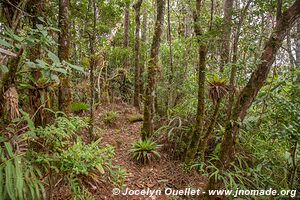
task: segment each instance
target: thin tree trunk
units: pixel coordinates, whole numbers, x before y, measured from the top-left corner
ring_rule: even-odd
[[[167,0],[167,12],[168,30],[168,35],[167,35],[169,47],[170,67],[169,75],[168,80],[168,95],[166,95],[166,114],[168,111],[170,102],[172,101],[172,91],[171,93],[173,77],[174,73],[173,62],[172,42],[171,24],[170,19],[170,0]]]
[[[198,51],[198,103],[196,121],[196,126],[187,149],[185,157],[185,162],[190,164],[193,160],[196,154],[203,132],[203,127],[205,111],[205,74],[206,64],[207,46],[206,44],[202,42],[201,44],[199,40],[198,41],[199,44]],[[194,13],[194,30],[196,37],[200,37],[202,35],[202,31],[200,26],[199,23],[201,4],[201,0],[196,0],[196,9]]]
[[[96,33],[96,22],[97,18],[96,11],[96,4],[95,0],[92,0],[93,14],[93,31],[91,36],[90,37],[90,51],[91,55],[90,64],[90,96],[91,94],[90,101],[90,122],[89,133],[91,141],[93,139],[94,123],[94,70],[96,62],[95,59],[95,51]]]
[[[123,45],[124,49],[128,50],[129,44],[129,36],[130,18],[129,14],[130,9],[129,5],[131,4],[127,3],[125,8],[124,11],[124,30]],[[126,75],[124,72],[121,77],[122,83],[120,87],[120,92],[123,99],[124,100],[126,100]],[[129,69],[129,62],[128,55],[126,55],[124,59],[124,67],[125,71],[128,71]]]
[[[238,46],[241,29],[246,13],[252,1],[253,0],[248,0],[247,4],[246,5],[241,13],[241,17],[235,31],[233,46],[233,50],[232,65],[230,77],[230,85],[232,90],[230,92],[228,104],[227,109],[227,120],[228,122],[231,118],[232,109],[235,97],[235,90],[234,90],[236,83],[236,78],[237,68],[236,64],[238,59]]]
[[[156,80],[156,76],[158,69],[158,58],[161,39],[164,20],[165,0],[157,0],[157,15],[152,43],[151,47],[149,64],[148,65],[148,77],[146,91],[144,106],[144,120],[141,133],[142,135],[142,139],[146,139],[147,138],[153,134],[153,128],[154,108],[155,90]]]
[[[299,68],[300,66],[300,19],[298,19],[297,26],[296,41],[295,39],[296,43],[296,67]]]
[[[143,13],[143,18],[141,34],[142,46],[143,51],[143,55],[142,57],[143,63],[140,67],[141,80],[140,89],[140,94],[143,95],[144,93],[144,70],[147,65],[147,49],[146,51],[147,45],[147,31],[148,15],[148,11],[145,7]]]
[[[142,0],[138,0],[134,6],[135,12],[135,20],[136,24],[135,35],[135,76],[134,95],[134,106],[139,109],[140,107],[140,100],[141,76],[140,51],[140,9],[142,2]]]
[[[231,34],[232,18],[233,4],[234,0],[225,0],[224,5],[224,22],[223,26],[224,30],[222,36],[223,41],[221,47],[221,61],[220,72],[222,72],[224,71],[224,67],[230,60],[230,38]]]
[[[59,27],[60,31],[59,35],[59,39],[58,56],[61,61],[68,61],[69,59],[70,38],[69,31],[70,26],[69,15],[69,8],[70,4],[69,0],[59,0]],[[62,76],[60,80],[61,80],[61,82],[59,86],[59,93],[58,97],[59,109],[67,113],[70,113],[70,106],[72,99],[72,95],[70,85],[70,80],[68,76]]]
[[[200,157],[200,161],[204,161],[205,159],[205,153],[207,145],[207,143],[211,134],[213,131],[215,124],[216,123],[219,112],[220,105],[221,103],[221,99],[216,102],[216,103],[212,117],[207,130],[202,138],[199,147],[200,145],[199,151]]]

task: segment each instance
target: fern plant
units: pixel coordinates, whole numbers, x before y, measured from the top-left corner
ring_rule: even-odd
[[[75,174],[80,175],[88,175],[91,170],[96,169],[103,174],[105,173],[105,167],[107,167],[113,157],[114,153],[113,147],[109,146],[102,148],[98,147],[100,139],[90,144],[84,144],[79,138],[76,143],[68,149],[64,151],[58,155],[58,159],[60,163],[59,165],[61,171]]]
[[[132,154],[133,159],[143,164],[149,163],[153,158],[158,157],[159,159],[160,155],[158,149],[161,145],[156,144],[155,142],[150,140],[151,139],[147,139],[145,140],[140,140],[134,143],[133,144],[131,149],[130,150],[130,151]]]
[[[89,107],[86,103],[82,102],[73,102],[71,105],[71,110],[75,113],[80,113],[88,110]]]

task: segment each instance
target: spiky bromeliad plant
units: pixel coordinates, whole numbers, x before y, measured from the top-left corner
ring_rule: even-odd
[[[217,77],[212,78],[214,79],[208,81],[209,85],[209,95],[213,102],[215,106],[221,101],[221,100],[230,90],[231,89],[229,85],[228,86],[225,79],[221,79]]]
[[[140,140],[133,143],[130,152],[132,153],[133,159],[140,163],[145,164],[150,162],[154,157],[158,157],[159,159],[160,155],[158,151],[157,151],[160,146],[161,148],[161,145],[159,145],[155,142],[149,139],[144,139],[146,140]]]

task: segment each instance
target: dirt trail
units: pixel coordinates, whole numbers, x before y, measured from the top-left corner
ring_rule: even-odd
[[[140,139],[140,131],[142,122],[131,123],[128,119],[129,116],[137,114],[139,113],[134,107],[124,104],[113,104],[108,106],[98,108],[95,113],[95,127],[103,129],[101,135],[103,144],[109,144],[115,147],[115,158],[113,164],[121,166],[126,169],[128,175],[125,183],[129,189],[159,189],[163,191],[166,187],[177,189],[183,189],[187,187],[198,188],[204,188],[206,180],[194,171],[188,174],[184,172],[180,166],[180,162],[171,158],[169,151],[165,150],[160,150],[161,157],[159,160],[155,161],[148,165],[139,165],[134,161],[131,158],[129,151],[133,142]],[[170,197],[164,196],[144,197],[146,196],[112,196],[112,186],[103,185],[105,186],[98,191],[97,199],[144,199],[171,199]],[[110,126],[103,123],[102,116],[106,111],[114,111],[118,112],[119,116],[116,124]],[[186,197],[182,197],[182,199],[189,199]]]

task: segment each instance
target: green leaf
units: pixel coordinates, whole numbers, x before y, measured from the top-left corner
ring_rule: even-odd
[[[58,76],[54,74],[51,74],[51,80],[53,80],[57,83],[59,84],[60,82],[60,80]]]
[[[6,41],[0,38],[0,45],[10,48],[12,47],[12,45]]]
[[[17,192],[18,194],[18,198],[20,199],[24,199],[23,194],[23,189],[24,183],[22,170],[21,159],[20,157],[16,156],[14,160],[15,165],[15,169],[16,185]]]
[[[3,195],[3,191],[4,179],[3,169],[4,168],[0,167],[0,199],[4,199]]]
[[[48,50],[47,49],[48,55],[48,57],[54,62],[52,63],[59,64],[60,64],[60,60],[57,55],[56,55],[50,51]]]
[[[65,74],[67,74],[67,71],[63,68],[52,68],[53,71],[55,71]]]
[[[37,59],[36,62],[39,64],[35,65],[43,69],[46,68],[47,68],[47,63],[42,60]]]
[[[5,142],[4,144],[6,148],[6,150],[10,157],[13,158],[14,156],[13,150],[11,144],[9,142]]]
[[[47,22],[45,22],[43,17],[37,17],[40,21],[45,23]]]
[[[6,73],[10,70],[6,67],[8,66],[2,65],[0,65],[0,70],[1,68],[2,73]]]
[[[13,165],[11,160],[10,160],[6,163],[5,172],[6,180],[5,178],[6,186],[5,184],[6,188],[6,189],[10,198],[10,199],[14,200],[16,199],[14,187],[14,165]]]
[[[65,62],[69,65],[68,66],[78,71],[83,72],[84,72],[84,71],[83,67],[82,67],[68,63],[69,62]]]
[[[101,164],[97,165],[96,167],[101,174],[104,174],[105,173],[104,169]]]
[[[27,122],[28,126],[31,131],[35,130],[34,122],[33,122],[28,113],[27,113],[20,109],[20,111],[22,115]]]
[[[33,89],[36,88],[28,83],[20,83],[19,86],[20,88],[25,89]]]
[[[45,27],[41,24],[38,24],[36,25],[37,29],[41,30]]]
[[[37,68],[35,63],[30,61],[26,61],[28,62],[25,62],[29,68]]]

